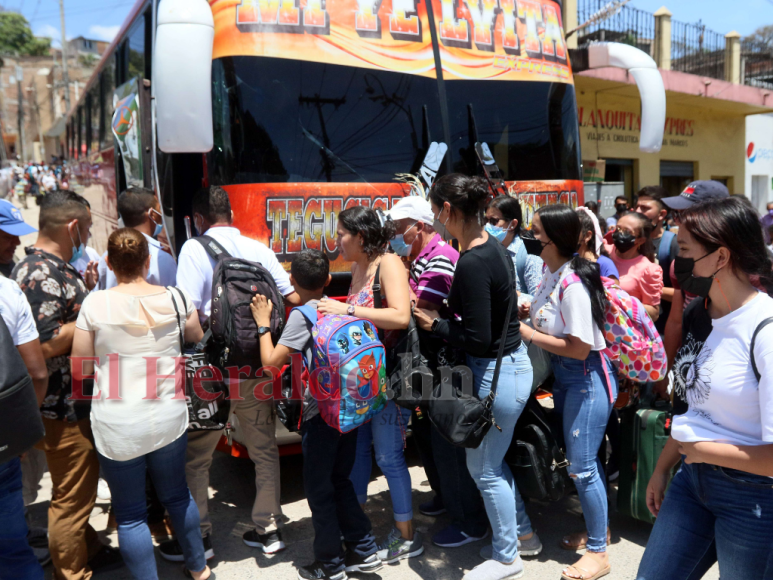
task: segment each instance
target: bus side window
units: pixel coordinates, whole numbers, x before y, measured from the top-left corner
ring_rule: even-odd
[[[133,24],[128,34],[127,50],[128,54],[128,73],[127,80],[137,77],[141,78],[145,78],[146,66],[146,45],[145,41],[146,25],[145,16],[143,15]]]

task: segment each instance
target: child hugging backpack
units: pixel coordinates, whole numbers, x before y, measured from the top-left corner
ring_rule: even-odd
[[[607,347],[603,352],[617,367],[620,377],[639,383],[654,382],[664,379],[667,369],[667,358],[662,340],[641,302],[624,291],[613,279],[601,277],[607,300],[604,316],[605,320],[603,332]],[[569,285],[582,282],[577,274],[571,273],[560,283],[559,300],[563,299],[563,292]]]
[[[379,339],[375,325],[368,320],[344,315],[323,315],[310,305],[296,307],[312,325],[313,348],[312,361],[307,361],[309,374],[309,388],[318,405],[320,415],[327,424],[342,433],[348,432],[369,421],[386,406],[386,355],[384,347]]]

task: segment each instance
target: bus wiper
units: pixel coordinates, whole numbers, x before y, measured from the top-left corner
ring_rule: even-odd
[[[482,167],[487,180],[494,196],[501,195],[508,195],[508,190],[504,180],[504,175],[498,166],[493,156],[487,143],[475,142],[474,149],[478,159]]]
[[[431,188],[448,149],[448,145],[445,143],[432,142],[429,147],[421,166],[420,170],[420,174],[427,185],[427,192]]]

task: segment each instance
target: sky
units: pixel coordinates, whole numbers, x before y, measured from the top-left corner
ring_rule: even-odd
[[[672,13],[675,20],[694,24],[700,19],[709,28],[722,34],[735,30],[742,35],[748,35],[760,26],[773,24],[773,0],[736,0],[732,2],[725,0],[632,0],[628,5],[652,13],[665,4]],[[68,38],[83,36],[94,39],[111,41],[116,35],[134,3],[134,0],[65,0],[66,28]],[[0,0],[5,9],[19,11],[30,21],[33,32],[39,36],[48,36],[55,39],[54,46],[58,46],[61,33],[58,0]]]

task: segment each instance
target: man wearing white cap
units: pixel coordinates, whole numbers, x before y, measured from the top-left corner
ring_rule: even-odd
[[[449,293],[459,253],[442,239],[433,229],[434,218],[429,202],[418,196],[408,196],[398,201],[387,214],[396,224],[396,236],[390,242],[393,251],[399,256],[408,258],[411,262],[410,285],[418,300],[417,307],[440,310]]]

